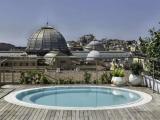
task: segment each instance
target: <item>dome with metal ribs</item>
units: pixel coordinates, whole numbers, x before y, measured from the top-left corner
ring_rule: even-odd
[[[45,26],[47,27],[43,27],[35,32],[31,36],[28,40],[28,44],[26,50],[27,53],[30,54],[35,54],[40,55],[42,56],[51,51],[59,51],[67,55],[70,55],[70,52],[67,46],[67,44],[65,40],[65,39],[61,33],[54,28],[49,26]]]

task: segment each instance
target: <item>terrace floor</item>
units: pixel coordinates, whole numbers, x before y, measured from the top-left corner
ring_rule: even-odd
[[[5,95],[6,95],[15,90],[30,88],[36,86],[11,86],[15,88],[10,88],[0,89],[0,120],[160,120],[160,94],[153,93],[149,88],[141,87],[127,87],[125,88],[134,89],[148,93],[151,95],[152,95],[153,99],[151,102],[144,105],[139,106],[135,107],[119,109],[109,110],[103,110],[93,111],[85,110],[87,111],[82,111],[68,110],[70,111],[64,110],[53,110],[41,109],[29,108],[12,104],[7,102],[3,99]]]

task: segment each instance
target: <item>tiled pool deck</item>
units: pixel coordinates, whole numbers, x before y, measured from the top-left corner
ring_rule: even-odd
[[[160,94],[153,93],[149,88],[141,87],[127,87],[125,88],[134,89],[145,92],[151,95],[152,95],[153,98],[151,102],[144,105],[139,106],[135,107],[119,109],[107,110],[93,110],[91,111],[87,110],[83,111],[73,110],[53,110],[41,109],[29,108],[12,104],[7,102],[3,99],[3,97],[14,90],[18,90],[23,89],[35,87],[38,87],[36,86],[14,86],[14,88],[15,89],[11,88],[0,89],[0,120],[160,120]]]

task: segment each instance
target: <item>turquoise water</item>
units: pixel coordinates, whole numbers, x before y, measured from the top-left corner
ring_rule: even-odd
[[[140,100],[141,97],[137,94],[133,92],[130,92],[126,90],[121,90],[112,88],[108,88],[90,87],[61,87],[53,88],[55,87],[51,88],[43,88],[35,90],[31,90],[19,93],[16,97],[20,100],[23,101],[36,104],[43,105],[52,106],[71,107],[92,107],[111,106],[117,106],[125,104],[127,104]]]

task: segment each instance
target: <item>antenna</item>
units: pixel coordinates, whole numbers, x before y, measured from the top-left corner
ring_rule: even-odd
[[[48,17],[47,15],[47,20],[46,25],[48,28],[49,23],[48,22]]]
[[[48,26],[48,22],[47,20],[46,26]]]
[[[93,39],[93,50],[95,50],[95,39]]]

